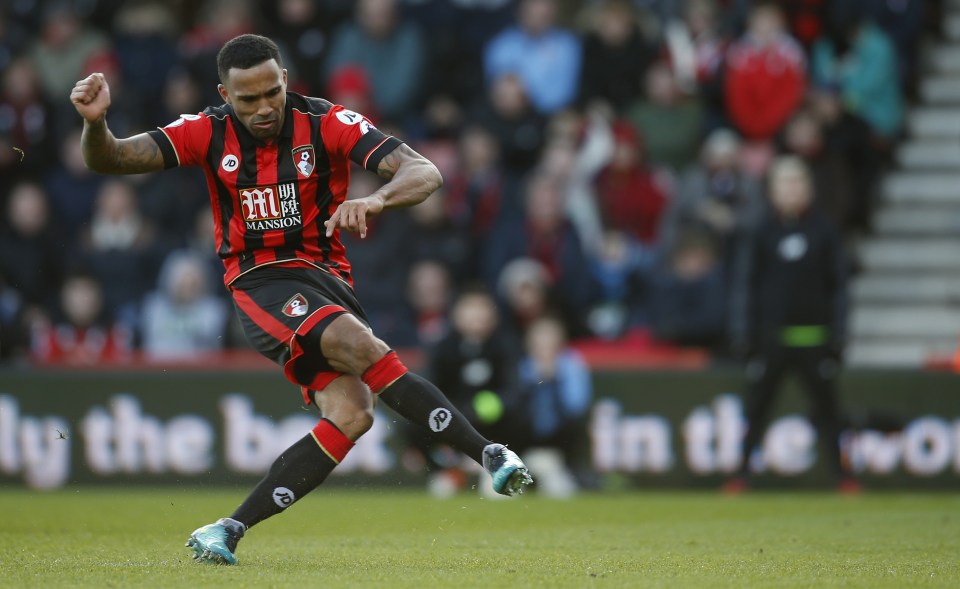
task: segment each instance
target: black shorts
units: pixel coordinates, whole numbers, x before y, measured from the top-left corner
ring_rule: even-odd
[[[306,389],[321,390],[342,374],[333,369],[319,351],[319,341],[307,343],[308,354],[301,338],[311,331],[320,332],[342,313],[350,313],[367,326],[368,320],[350,285],[329,273],[315,268],[266,266],[239,277],[230,287],[244,333],[253,347],[262,354],[281,365],[287,378],[292,382]]]

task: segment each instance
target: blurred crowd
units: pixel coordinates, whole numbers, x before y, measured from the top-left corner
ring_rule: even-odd
[[[268,35],[280,44],[291,91],[327,98],[370,117],[435,162],[446,179],[442,190],[419,207],[375,218],[367,239],[345,236],[358,292],[377,334],[394,346],[427,350],[427,372],[475,421],[490,429],[511,426],[503,416],[536,414],[520,445],[575,447],[558,441],[581,435],[591,393],[587,368],[567,342],[584,338],[618,340],[639,332],[654,342],[726,352],[731,268],[735,245],[766,214],[768,169],[780,155],[802,157],[814,190],[816,204],[848,238],[868,230],[875,187],[901,131],[904,105],[916,86],[918,42],[937,5],[919,0],[585,0],[203,0],[170,2],[103,0],[11,0],[0,16],[0,361],[87,364],[135,357],[178,359],[243,345],[212,247],[212,221],[202,172],[191,168],[133,177],[104,177],[86,172],[80,151],[81,121],[67,98],[74,82],[92,71],[104,72],[111,86],[110,126],[118,137],[142,132],[219,102],[215,56],[223,42],[244,31]],[[377,188],[379,178],[357,169],[350,194],[364,196]]]

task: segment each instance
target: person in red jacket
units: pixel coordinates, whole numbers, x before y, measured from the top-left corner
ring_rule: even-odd
[[[724,91],[727,113],[735,127],[747,138],[756,141],[768,141],[779,131],[801,102],[806,88],[806,60],[801,46],[787,33],[783,14],[776,5],[761,4],[751,9],[747,32],[728,49]]]

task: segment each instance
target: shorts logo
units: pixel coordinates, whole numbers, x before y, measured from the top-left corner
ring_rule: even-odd
[[[359,123],[363,118],[362,116],[355,112],[348,110],[342,110],[336,113],[336,117],[343,123],[347,125],[353,125]]]
[[[363,119],[360,124],[361,134],[365,135],[371,130],[376,130],[372,123],[365,119]]]
[[[238,168],[239,162],[238,158],[232,154],[228,154],[222,159],[221,163],[221,167],[224,171],[229,172],[233,172]]]
[[[315,154],[313,145],[306,145],[297,147],[292,150],[293,158],[295,165],[300,173],[305,177],[309,177],[315,168]]]
[[[428,419],[429,427],[433,432],[438,433],[446,429],[452,421],[452,414],[447,408],[435,408],[430,414]]]
[[[283,314],[292,318],[301,317],[307,314],[308,310],[308,303],[302,294],[298,293],[291,298],[284,306],[282,310]]]
[[[277,506],[284,509],[295,502],[296,498],[293,492],[289,489],[285,487],[278,487],[273,490],[272,497]]]
[[[291,182],[283,184],[242,188],[238,190],[239,201],[247,231],[260,231],[282,229],[302,225],[302,217],[295,184]]]

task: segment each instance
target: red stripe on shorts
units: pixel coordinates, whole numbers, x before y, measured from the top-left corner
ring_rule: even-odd
[[[279,341],[286,342],[294,335],[294,331],[275,318],[262,308],[245,292],[241,290],[234,290],[233,295],[234,299],[243,312],[249,316],[259,327]]]

